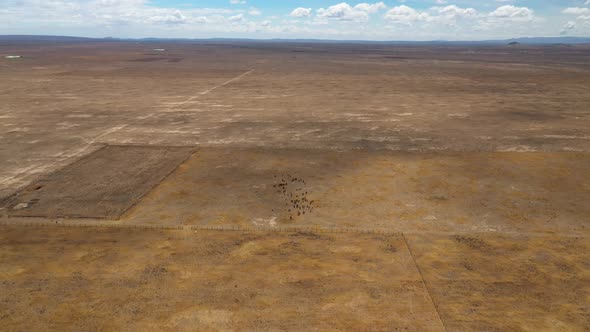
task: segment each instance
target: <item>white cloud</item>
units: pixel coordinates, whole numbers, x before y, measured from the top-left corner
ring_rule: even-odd
[[[590,14],[590,9],[588,8],[575,7],[571,7],[563,10],[562,13],[567,14],[575,15],[579,15]]]
[[[246,4],[246,1],[244,0],[230,0],[230,3],[235,5],[236,4]]]
[[[306,8],[300,7],[295,9],[291,12],[290,16],[295,17],[307,17],[311,16],[312,10],[311,8]]]
[[[423,21],[427,21],[431,20],[431,16],[427,13],[418,11],[412,8],[405,5],[401,5],[393,8],[386,13],[385,18],[395,23],[409,25],[415,22]]]
[[[453,36],[474,36],[489,35],[500,31],[511,36],[531,35],[531,29],[534,24],[538,25],[545,21],[536,17],[533,10],[526,7],[517,7],[510,5],[501,6],[489,12],[481,12],[473,8],[463,8],[456,5],[436,6],[425,10],[421,10],[404,5],[400,5],[389,10],[385,15],[385,19],[393,24],[385,27],[391,31],[401,31],[413,37],[421,33],[427,33],[434,38],[438,38],[445,39]],[[545,30],[547,35],[554,34],[554,30]]]
[[[482,15],[477,21],[476,25],[473,28],[477,31],[485,32],[498,31],[509,31],[514,36],[533,35],[532,30],[533,27],[539,29],[540,24],[543,20],[536,17],[534,11],[526,7],[518,7],[510,5],[504,5],[491,12],[486,15]],[[555,33],[554,27],[552,30],[547,29],[545,33],[547,35]]]
[[[562,28],[560,32],[561,35],[567,34],[570,31],[576,28],[576,23],[572,21],[568,21]]]
[[[502,19],[512,21],[518,21],[523,22],[532,21],[534,18],[534,11],[526,7],[518,7],[511,5],[506,5],[499,7],[494,11],[489,14],[490,17],[498,19]]]
[[[155,0],[0,0],[0,34],[41,34],[79,34],[93,36],[113,35],[119,37],[225,37],[296,38],[305,37],[355,39],[379,39],[383,40],[404,39],[424,40],[433,39],[491,39],[506,37],[553,35],[560,31],[586,35],[590,35],[590,9],[581,4],[590,0],[577,0],[579,7],[562,8],[556,13],[546,16],[536,16],[531,7],[513,6],[517,1],[499,4],[496,0],[486,0],[488,4],[498,4],[493,9],[486,11],[460,7],[451,3],[468,3],[467,0],[437,0],[419,1],[429,3],[436,7],[424,9],[400,4],[395,8],[387,7],[385,3],[398,3],[402,0],[363,0],[343,2],[321,9],[300,7],[286,13],[291,17],[279,16],[275,17],[248,5],[252,1],[236,0],[234,6],[230,5],[230,0],[223,1],[222,8],[207,8],[187,6],[157,6]],[[339,22],[354,22],[358,24],[343,24]],[[382,15],[386,23],[379,21]],[[370,21],[376,24],[361,24]]]
[[[387,7],[383,2],[380,2],[372,4],[366,3],[361,3],[354,6],[354,9],[359,10],[366,12],[370,14],[373,14],[382,10],[386,9]]]
[[[347,3],[342,2],[336,5],[331,6],[325,9],[323,8],[318,9],[317,14],[319,18],[337,19],[343,21],[367,21],[369,17],[366,11],[353,8]]]
[[[90,2],[92,4],[99,7],[132,7],[146,4],[148,2],[145,0],[95,0]],[[68,2],[64,1],[59,2],[53,1],[47,1],[47,3],[53,3],[57,4],[58,3],[65,4]]]
[[[186,23],[187,19],[180,11],[177,10],[173,12],[168,14],[162,15],[158,15],[150,17],[147,21],[151,23],[162,24],[181,24]]]
[[[236,14],[238,15],[231,16],[227,19],[231,22],[240,22],[244,20],[244,15],[242,14]]]
[[[446,26],[455,26],[458,22],[477,19],[483,16],[476,10],[472,8],[462,8],[455,5],[451,5],[442,7],[433,7],[426,11],[420,11],[404,5],[393,8],[386,13],[385,18],[394,23],[407,26],[420,23],[437,24],[442,24]]]
[[[563,10],[562,13],[565,14],[573,15],[577,15],[576,19],[581,20],[590,20],[590,10],[589,8],[575,7],[571,7]]]
[[[478,13],[476,9],[470,8],[461,8],[455,5],[451,5],[444,7],[437,7],[433,8],[439,15],[449,19],[472,18],[477,17]]]
[[[457,26],[458,23],[465,21],[477,19],[481,17],[477,10],[470,8],[462,8],[455,5],[450,5],[443,7],[435,7],[431,8],[430,13],[430,17],[432,21],[443,24],[447,26]]]

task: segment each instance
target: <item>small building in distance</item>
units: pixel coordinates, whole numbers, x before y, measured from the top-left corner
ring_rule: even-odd
[[[23,57],[19,55],[18,55],[7,55],[3,57],[6,59],[19,59]]]
[[[166,50],[167,49],[160,48],[156,48],[152,50],[154,51],[161,52],[165,52]]]

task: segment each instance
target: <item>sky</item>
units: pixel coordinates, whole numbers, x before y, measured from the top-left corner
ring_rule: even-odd
[[[299,38],[354,40],[467,40],[504,39],[517,37],[566,36],[590,37],[590,0],[387,0],[375,2],[328,0],[199,0],[0,0],[0,34],[64,35],[69,36],[130,38],[158,37],[173,38],[286,38],[290,39]]]

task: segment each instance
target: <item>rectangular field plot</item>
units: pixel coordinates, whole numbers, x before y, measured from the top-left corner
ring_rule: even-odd
[[[587,237],[567,237],[556,235],[533,236],[517,235],[473,234],[445,235],[423,234],[406,235],[416,261],[429,288],[448,331],[587,331],[590,324],[588,301],[590,297],[590,275],[588,267],[590,243]]]
[[[197,232],[121,229],[46,228],[5,227],[0,234],[3,262],[0,275],[0,308],[0,325],[5,330],[44,330],[67,331],[90,330],[114,331],[445,331],[402,237],[398,235],[341,234],[252,232]]]
[[[107,146],[76,162],[30,185],[6,200],[1,205],[7,208],[9,216],[36,217],[56,217],[117,219],[127,210],[192,154],[193,148],[179,147],[115,146]]]
[[[125,222],[132,224],[178,224],[208,226],[275,227],[294,226],[392,229],[398,231],[420,231],[426,229],[440,231],[577,231],[585,229],[585,221],[590,219],[590,153],[458,153],[448,154],[350,150],[339,151],[291,149],[201,148],[173,174],[124,216]]]

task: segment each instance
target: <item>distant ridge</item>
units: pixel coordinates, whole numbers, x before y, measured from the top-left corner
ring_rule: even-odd
[[[151,42],[232,42],[291,43],[316,43],[337,44],[342,43],[394,45],[483,45],[506,45],[510,44],[535,45],[568,44],[590,44],[590,37],[527,37],[498,40],[462,41],[437,40],[427,41],[380,41],[358,40],[334,40],[312,39],[258,39],[236,38],[211,38],[207,39],[201,38],[116,38],[109,37],[103,38],[96,38],[65,36],[23,35],[0,35],[0,42],[107,42],[128,41]]]

